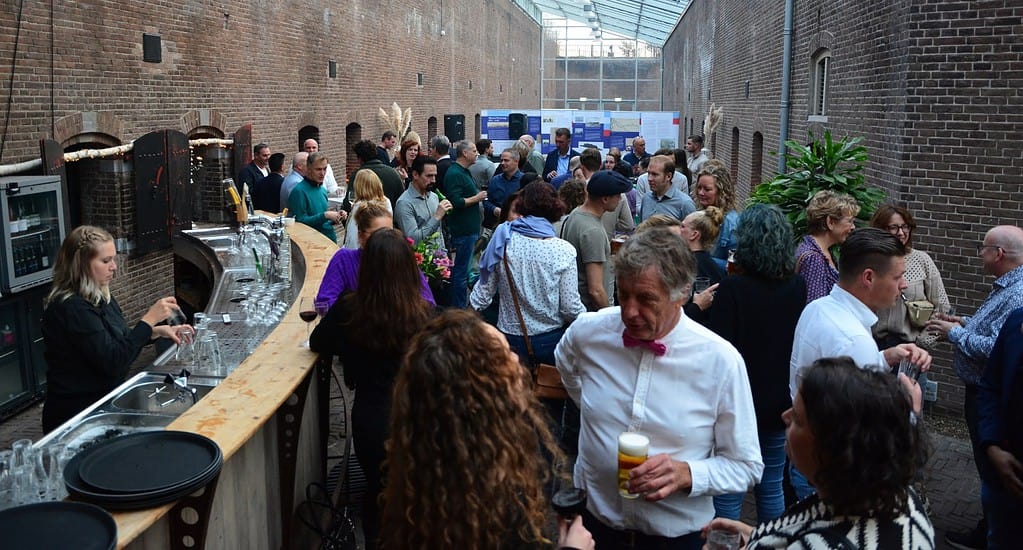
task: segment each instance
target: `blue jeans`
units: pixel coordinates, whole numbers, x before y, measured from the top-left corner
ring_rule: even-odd
[[[801,473],[795,468],[794,464],[789,463],[789,470],[790,482],[798,500],[800,501],[810,496],[815,493],[815,489]]]
[[[565,331],[563,327],[548,332],[530,336],[530,340],[534,353],[535,358],[537,362],[555,365],[554,351]],[[520,336],[508,334],[504,334],[505,337],[513,351],[518,354],[520,361],[524,364],[528,364],[528,354],[524,338]]]
[[[758,524],[768,522],[781,516],[785,508],[782,484],[785,461],[785,430],[761,431],[759,437],[761,452],[764,464],[764,471],[761,479],[754,489],[756,501]],[[741,515],[741,508],[745,493],[735,493],[714,496],[715,516],[739,520]]]
[[[454,263],[452,267],[449,288],[449,306],[456,308],[466,308],[468,299],[467,282],[469,266],[472,258],[474,246],[478,238],[478,234],[451,237],[449,245],[455,256]]]

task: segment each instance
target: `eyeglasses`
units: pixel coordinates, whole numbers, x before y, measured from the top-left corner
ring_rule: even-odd
[[[984,249],[989,248],[991,248],[996,249],[1000,251],[1004,251],[1005,250],[1001,247],[996,245],[991,245],[979,244],[978,246],[977,244],[977,249],[978,253],[982,253]]]
[[[900,231],[908,234],[912,231],[912,227],[906,224],[898,225],[887,225],[887,231],[892,234],[896,234],[900,232]]]

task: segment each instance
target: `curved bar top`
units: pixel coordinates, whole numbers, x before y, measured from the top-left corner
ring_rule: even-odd
[[[293,243],[300,249],[306,264],[304,281],[290,308],[278,325],[248,358],[204,398],[169,425],[166,429],[197,433],[210,438],[220,446],[226,465],[234,454],[272,417],[314,367],[318,355],[300,345],[306,340],[307,327],[298,314],[300,298],[315,296],[326,267],[338,246],[313,229],[298,222],[286,227]],[[168,504],[160,507],[137,511],[112,513],[118,528],[118,548],[124,548],[170,511],[175,504]]]

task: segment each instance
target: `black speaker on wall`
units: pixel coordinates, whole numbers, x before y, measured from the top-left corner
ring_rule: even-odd
[[[447,136],[452,143],[466,139],[465,138],[465,116],[461,114],[446,114],[444,117],[444,135]]]
[[[508,121],[509,123],[509,139],[516,140],[521,136],[527,133],[528,127],[527,115],[523,113],[510,113]]]

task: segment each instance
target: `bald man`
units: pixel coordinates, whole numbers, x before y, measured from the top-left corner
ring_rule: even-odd
[[[938,333],[954,345],[953,368],[965,385],[964,413],[973,446],[975,461],[981,474],[983,499],[987,491],[984,468],[987,463],[986,451],[980,444],[978,429],[978,386],[981,382],[988,359],[994,347],[998,334],[1010,312],[1023,306],[1023,230],[1016,226],[1002,225],[993,228],[987,232],[983,241],[975,247],[982,260],[985,273],[995,277],[990,294],[972,317],[961,317],[938,314],[929,322],[925,330]],[[978,539],[987,529],[980,525],[976,530]],[[961,537],[965,535],[949,533],[950,537]],[[985,508],[985,515],[989,517],[990,511]]]
[[[326,175],[323,181],[323,188],[327,190],[329,196],[335,196],[339,187],[333,172],[332,168],[328,163]],[[308,154],[319,152],[318,143],[316,139],[310,138],[303,143],[303,151]]]
[[[544,157],[535,149],[535,140],[531,135],[525,134],[518,138],[530,147],[530,152],[526,160],[527,163],[533,168],[535,173],[541,174],[544,166]]]
[[[282,208],[287,206],[290,193],[305,176],[308,153],[301,151],[294,155],[291,172],[287,175],[282,183],[280,191],[280,204]]]

